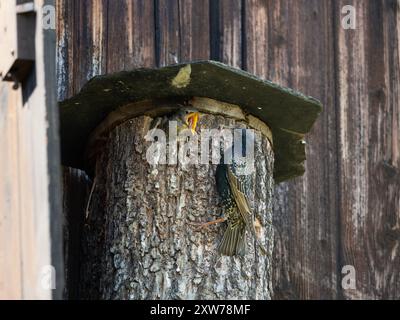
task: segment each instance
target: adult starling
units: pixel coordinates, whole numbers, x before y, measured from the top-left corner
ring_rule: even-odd
[[[245,171],[245,167],[250,164],[245,161],[255,161],[246,157],[246,129],[242,129],[242,157],[240,157],[239,151],[235,151],[233,146],[226,151],[217,167],[216,174],[216,178],[217,188],[222,201],[222,205],[224,210],[224,216],[227,223],[227,227],[222,240],[219,246],[218,251],[223,255],[231,256],[236,255],[244,255],[246,248],[246,229],[253,235],[263,254],[267,253],[258,239],[255,231],[253,215],[251,211],[248,199],[251,191],[252,178],[252,174]],[[233,156],[231,163],[225,163],[224,159],[229,152]],[[247,138],[251,139],[254,146],[254,139],[253,134],[249,134]]]

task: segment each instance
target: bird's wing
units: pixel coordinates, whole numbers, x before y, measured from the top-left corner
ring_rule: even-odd
[[[244,192],[245,189],[243,185],[233,173],[230,167],[228,166],[227,173],[227,177],[229,185],[240,213],[247,227],[254,237],[261,250],[263,254],[267,254],[267,251],[265,250],[257,237],[253,221],[252,216],[247,197]]]
[[[247,198],[244,192],[244,187],[242,184],[233,173],[230,167],[228,165],[227,168],[227,177],[230,188],[234,197],[240,213],[242,217],[246,224],[246,225],[251,226],[253,223],[252,219],[252,215],[248,202]]]

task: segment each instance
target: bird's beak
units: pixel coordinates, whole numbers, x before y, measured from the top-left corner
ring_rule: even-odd
[[[193,134],[196,132],[196,129],[199,118],[199,113],[197,112],[193,112],[187,115],[187,124],[188,126],[191,130]]]

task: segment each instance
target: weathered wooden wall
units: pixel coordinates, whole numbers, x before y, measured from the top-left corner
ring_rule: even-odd
[[[13,83],[0,81],[0,261],[0,299],[43,299],[60,298],[63,285],[62,223],[60,161],[58,126],[58,109],[55,84],[55,30],[43,30],[40,9],[45,4],[55,5],[51,0],[35,0],[38,11],[36,17],[35,41],[36,45],[35,66],[26,80],[17,90],[12,89]],[[0,0],[0,7],[0,59],[4,59],[7,54],[16,49],[17,30],[15,1]],[[55,291],[51,287],[51,270],[49,266],[55,267]]]
[[[132,0],[57,0],[58,24],[58,99],[62,100],[78,92],[84,83],[94,75],[145,66],[151,67],[198,59],[214,59],[245,69],[262,77],[293,88],[320,99],[326,107],[308,137],[306,171],[305,176],[277,185],[274,218],[276,230],[274,261],[274,294],[277,299],[400,298],[400,44],[400,2],[395,0],[337,0]],[[355,5],[357,15],[356,30],[346,30],[341,27],[342,7],[348,4]],[[343,265],[354,265],[357,277],[356,290],[343,290],[341,285]],[[76,176],[71,173],[65,183],[68,193],[75,191],[67,186]],[[70,205],[66,202],[65,207],[68,215]]]

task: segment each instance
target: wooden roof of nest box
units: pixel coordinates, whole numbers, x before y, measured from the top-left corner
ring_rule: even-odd
[[[157,69],[139,69],[94,77],[82,89],[79,94],[60,103],[61,148],[63,165],[84,169],[84,156],[89,137],[95,128],[113,111],[122,106],[149,99],[160,99],[182,97],[188,98],[195,97],[206,97],[240,106],[244,112],[250,114],[266,123],[272,132],[275,157],[275,166],[274,179],[278,182],[304,174],[305,147],[304,136],[311,128],[322,108],[321,102],[289,89],[277,85],[269,81],[262,80],[247,72],[213,61],[201,61],[196,62],[169,66]]]

